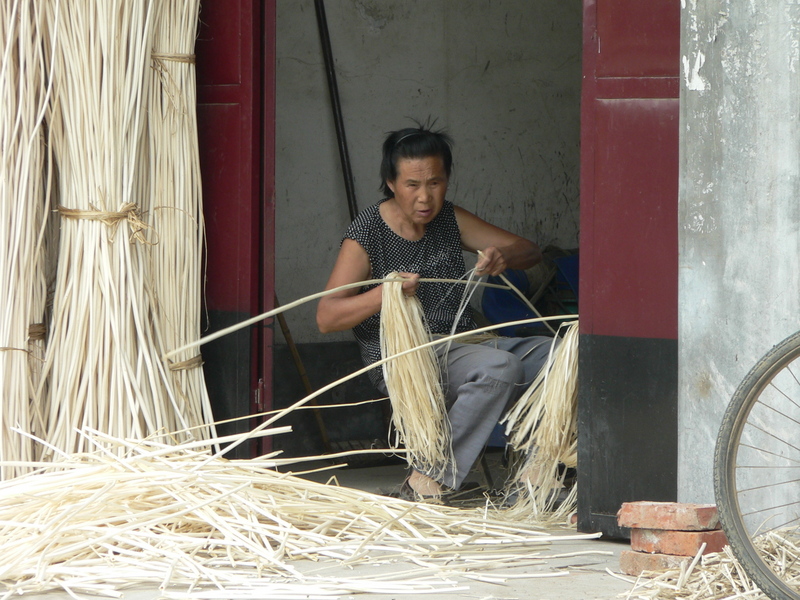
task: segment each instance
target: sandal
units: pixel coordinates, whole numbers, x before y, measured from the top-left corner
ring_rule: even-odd
[[[469,482],[465,484],[458,490],[448,490],[439,495],[425,495],[421,494],[412,488],[407,478],[396,495],[400,499],[408,501],[439,505],[451,506],[451,502],[471,500],[477,498],[483,497],[483,490],[477,482]]]

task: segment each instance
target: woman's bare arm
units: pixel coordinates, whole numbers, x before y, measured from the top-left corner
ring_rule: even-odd
[[[455,212],[461,235],[462,246],[466,251],[476,252],[480,251],[482,255],[476,265],[476,270],[479,275],[498,275],[508,268],[517,269],[526,269],[536,264],[542,260],[541,251],[537,245],[531,241],[486,222],[475,215],[459,207],[455,207]]]
[[[318,327],[322,334],[350,329],[359,324],[369,317],[379,312],[382,304],[382,286],[377,286],[362,294],[355,288],[340,291],[320,299],[316,317]],[[329,290],[341,286],[370,279],[371,270],[368,255],[360,244],[349,238],[343,241],[339,254],[325,289]],[[405,295],[414,295],[418,286],[419,275],[402,273],[408,280],[402,284]]]

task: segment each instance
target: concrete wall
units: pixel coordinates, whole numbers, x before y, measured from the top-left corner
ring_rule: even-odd
[[[722,413],[736,387],[759,357],[788,334],[800,328],[800,268],[800,159],[800,2],[796,0],[758,0],[703,3],[683,0],[682,39],[683,83],[681,109],[679,356],[679,501],[713,502],[712,471],[713,448]]]
[[[328,0],[325,4],[358,203],[361,210],[380,199],[378,171],[382,139],[386,132],[432,117],[455,137],[455,170],[448,198],[487,220],[540,243],[570,248],[577,247],[579,203],[578,193],[581,20],[581,0],[416,0]],[[312,0],[283,0],[277,3],[276,291],[283,304],[323,290],[349,217],[314,10]],[[313,304],[287,313],[294,340],[300,343],[353,339],[349,332],[322,337],[315,328]],[[276,344],[284,341],[277,332]]]

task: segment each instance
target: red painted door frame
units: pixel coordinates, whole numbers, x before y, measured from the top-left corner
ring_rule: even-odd
[[[262,200],[261,229],[262,238],[261,249],[260,269],[261,311],[265,312],[275,307],[275,148],[276,98],[276,0],[267,0],[262,3],[262,27],[261,36],[262,54],[261,71],[262,75],[261,86],[262,121],[261,132],[261,167],[262,179],[261,196]],[[273,409],[273,367],[274,319],[267,323],[271,326],[261,328],[260,344],[260,358],[259,399],[256,408],[259,412]],[[259,455],[272,451],[272,441],[269,436],[259,440]]]
[[[209,331],[217,330],[271,309],[274,296],[274,216],[275,0],[204,0],[201,7],[200,28],[196,46],[198,82],[198,123],[207,241],[205,297]],[[270,321],[227,337],[203,347],[207,383],[216,419],[242,417],[271,407],[272,373],[272,331]],[[264,443],[253,443],[244,454],[260,453],[267,449]],[[251,428],[255,423],[246,421],[233,428],[238,432]]]

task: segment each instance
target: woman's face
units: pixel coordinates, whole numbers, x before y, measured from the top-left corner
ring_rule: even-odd
[[[427,224],[435,218],[442,208],[447,188],[448,181],[443,162],[440,156],[421,158],[400,158],[397,163],[397,178],[393,181],[387,181],[388,186],[394,193],[394,198],[403,215],[411,222],[415,224]]]

